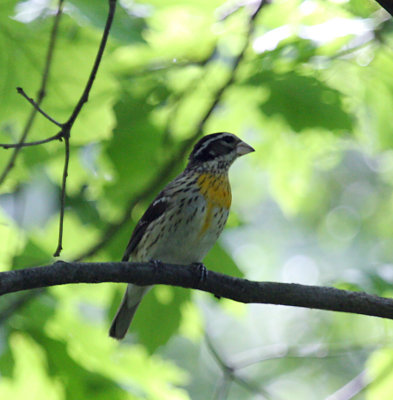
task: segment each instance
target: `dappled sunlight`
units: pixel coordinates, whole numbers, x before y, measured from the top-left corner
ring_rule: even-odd
[[[185,167],[192,146],[204,135],[215,132],[232,132],[256,150],[235,163],[228,173],[233,195],[229,218],[223,233],[203,261],[208,270],[248,280],[282,282],[288,294],[295,284],[330,287],[391,297],[393,278],[393,32],[391,17],[374,1],[274,0],[259,7],[259,1],[151,0],[140,2],[119,0],[109,38],[93,84],[68,136],[55,136],[75,110],[92,68],[108,14],[108,1],[66,0],[57,31],[52,31],[59,1],[4,1],[0,6],[0,76],[0,271],[52,264],[59,235],[59,210],[65,211],[61,260],[120,261],[135,226],[155,196]],[[393,378],[392,320],[361,315],[268,304],[245,304],[196,290],[164,285],[154,287],[145,297],[123,342],[108,337],[108,330],[125,284],[106,283],[65,285],[2,296],[0,307],[0,399],[191,400],[285,399],[298,400],[342,399],[346,399],[391,400]],[[209,179],[206,190],[216,202],[229,206],[229,188],[225,187],[226,202],[221,199],[217,180]],[[65,169],[65,139],[69,141],[69,166]],[[28,148],[16,145],[25,131]],[[54,44],[52,56],[47,56],[51,37]]]

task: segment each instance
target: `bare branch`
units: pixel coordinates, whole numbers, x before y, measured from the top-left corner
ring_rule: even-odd
[[[257,303],[283,305],[360,314],[384,318],[393,319],[393,300],[361,292],[353,292],[334,288],[271,282],[258,282],[241,279],[209,271],[205,280],[200,283],[200,270],[193,266],[165,264],[158,268],[148,263],[130,263],[126,262],[98,263],[70,263],[59,261],[53,264],[45,266],[4,272],[0,272],[0,295],[13,292],[50,286],[74,283],[123,282],[144,285],[162,284],[192,288],[207,292],[243,303]]]
[[[63,134],[62,130],[60,132],[46,139],[41,140],[37,141],[20,143],[12,144],[0,144],[0,147],[2,147],[5,149],[13,148],[28,147],[39,145],[51,142],[57,140],[62,140]]]
[[[367,370],[362,370],[358,375],[348,382],[333,394],[328,396],[325,400],[349,400],[353,398],[361,392],[368,384],[372,382],[372,379],[368,375]]]
[[[393,2],[390,0],[376,0],[380,5],[382,7],[391,15],[393,16]]]
[[[57,12],[55,17],[50,35],[50,39],[46,56],[45,64],[40,87],[38,91],[36,104],[40,105],[45,97],[47,84],[48,82],[50,69],[52,65],[53,56],[60,20],[62,13],[62,9],[64,0],[59,0]],[[16,159],[21,149],[20,145],[24,143],[29,133],[37,114],[37,109],[33,108],[26,123],[21,137],[19,140],[18,145],[13,152],[8,162],[0,176],[0,185],[3,183],[15,164]]]
[[[222,358],[215,346],[214,346],[210,337],[207,333],[205,336],[205,341],[208,349],[215,361],[218,366],[222,372],[222,376],[216,387],[214,399],[219,400],[226,399],[229,393],[231,383],[233,382],[235,370]]]
[[[56,249],[53,255],[55,257],[59,256],[62,249],[63,229],[64,223],[65,201],[66,188],[66,184],[68,173],[68,168],[70,155],[69,136],[64,137],[65,149],[65,160],[64,165],[62,182],[60,210],[59,229],[58,244]]]
[[[108,14],[103,34],[97,54],[89,78],[82,94],[69,119],[66,124],[71,128],[73,124],[78,116],[84,104],[88,101],[89,95],[97,73],[104,52],[111,27],[113,20],[116,8],[116,0],[108,0],[109,6]]]
[[[64,124],[60,123],[50,116],[44,111],[43,111],[38,103],[33,100],[35,99],[30,98],[21,87],[17,87],[17,92],[23,96],[33,107],[47,119],[54,124],[61,128],[62,128]]]
[[[269,399],[272,397],[270,395],[264,388],[257,386],[250,382],[244,379],[237,374],[237,369],[233,365],[228,363],[224,359],[219,353],[208,334],[206,334],[205,339],[207,346],[210,352],[218,365],[222,371],[223,375],[221,384],[219,386],[218,385],[216,399],[227,398],[223,396],[223,394],[227,395],[229,391],[230,382],[234,382],[248,391],[264,399]],[[274,398],[278,399],[277,396]]]
[[[367,345],[355,344],[343,344],[323,343],[294,346],[290,346],[286,344],[277,344],[263,347],[262,349],[254,348],[235,355],[231,354],[231,365],[237,370],[244,369],[256,364],[268,361],[283,359],[314,359],[323,360],[329,358],[334,358],[345,357],[351,354],[362,352],[373,352],[387,344],[380,342],[376,342],[372,344],[367,343]]]
[[[66,182],[68,174],[68,168],[70,153],[69,146],[70,134],[73,124],[81,111],[83,106],[88,100],[91,89],[96,77],[99,66],[106,46],[113,20],[116,8],[116,0],[108,0],[109,6],[108,14],[104,30],[96,57],[86,85],[79,100],[67,122],[63,126],[62,132],[65,143],[65,162],[63,172],[60,213],[59,224],[59,231],[58,244],[54,254],[55,258],[60,255],[62,248],[65,202],[66,186]]]
[[[61,131],[57,134],[49,138],[39,141],[24,144],[26,133],[17,145],[4,145],[0,144],[3,148],[15,147],[15,151],[23,147],[37,145],[49,142],[53,140],[64,139],[65,145],[65,160],[63,172],[60,212],[59,225],[59,231],[58,244],[54,256],[59,256],[62,249],[62,245],[64,218],[66,184],[68,173],[68,169],[70,153],[70,147],[69,143],[71,130],[76,119],[81,111],[83,106],[88,100],[89,94],[93,85],[105,49],[116,8],[116,0],[108,0],[109,6],[108,14],[105,27],[97,54],[87,82],[80,98],[66,123],[60,123],[43,111],[40,106],[41,98],[45,94],[46,80],[39,92],[39,98],[37,102],[27,96],[22,88],[17,88],[18,92],[30,102],[34,108],[34,117],[37,111],[54,124],[61,127]],[[63,0],[60,0],[58,14],[60,13]],[[52,32],[54,36],[57,31],[57,23]],[[47,66],[44,72],[45,77],[49,70]],[[50,55],[53,50],[50,45]],[[55,40],[52,38],[51,43]]]

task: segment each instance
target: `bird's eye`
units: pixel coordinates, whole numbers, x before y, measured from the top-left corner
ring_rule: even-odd
[[[229,144],[231,144],[235,142],[235,138],[231,136],[227,136],[222,139],[222,140]]]

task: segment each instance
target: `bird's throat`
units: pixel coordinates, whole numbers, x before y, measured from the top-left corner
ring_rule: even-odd
[[[201,192],[205,197],[209,209],[209,204],[212,203],[210,207],[214,207],[215,206],[223,208],[229,209],[231,204],[231,191],[229,181],[227,174],[221,174],[203,173],[198,177],[197,183],[199,187]]]

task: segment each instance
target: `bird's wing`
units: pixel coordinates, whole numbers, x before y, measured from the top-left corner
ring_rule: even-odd
[[[122,261],[128,261],[131,254],[135,249],[145,233],[149,225],[163,214],[168,207],[169,199],[165,195],[163,190],[156,198],[148,208],[143,215],[136,226],[133,232],[122,259]]]

